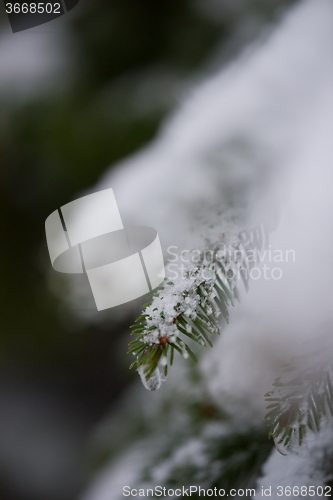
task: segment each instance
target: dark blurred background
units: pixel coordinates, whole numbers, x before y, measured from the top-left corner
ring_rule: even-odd
[[[61,301],[50,285],[50,266],[44,234],[44,223],[47,216],[58,207],[72,200],[94,184],[110,165],[135,151],[153,139],[164,116],[174,108],[200,79],[225,64],[278,18],[290,1],[274,0],[82,0],[69,14],[47,24],[21,33],[11,33],[3,2],[0,6],[0,171],[1,255],[0,372],[0,500],[68,500],[76,498],[89,479],[86,443],[92,428],[111,407],[135,375],[127,370],[130,360],[126,358],[127,329],[136,314],[135,306],[126,314],[98,322],[75,318],[75,313],[64,315]]]

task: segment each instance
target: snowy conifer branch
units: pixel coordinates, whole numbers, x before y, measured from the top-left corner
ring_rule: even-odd
[[[267,407],[269,411],[265,417],[270,426],[269,436],[273,438],[278,450],[283,454],[302,454],[300,447],[306,448],[306,439],[308,431],[315,433],[319,432],[328,419],[333,416],[333,367],[331,350],[321,346],[320,350],[304,357],[295,358],[295,362],[301,361],[302,369],[296,368],[290,363],[285,365],[282,376],[276,379],[273,385],[274,389],[265,394],[266,401],[270,403]]]
[[[129,350],[136,358],[130,368],[136,367],[146,388],[150,390],[158,389],[161,384],[161,375],[167,377],[168,369],[173,363],[175,351],[185,358],[189,357],[196,363],[197,358],[188,344],[188,338],[201,346],[212,346],[211,335],[220,334],[221,328],[219,318],[222,313],[225,322],[229,322],[228,308],[234,305],[234,301],[239,299],[237,281],[241,278],[246,290],[248,290],[249,273],[254,264],[254,259],[248,259],[248,252],[259,251],[268,240],[262,225],[248,231],[244,231],[233,236],[229,241],[229,253],[222,249],[222,241],[205,249],[198,255],[193,256],[182,275],[173,281],[166,280],[156,293],[151,303],[146,306],[142,314],[132,327],[132,334],[138,336],[129,345]],[[214,258],[207,259],[207,252]]]

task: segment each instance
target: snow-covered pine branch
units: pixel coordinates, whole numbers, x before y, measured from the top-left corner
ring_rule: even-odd
[[[285,218],[272,238],[277,248],[296,248],[297,260],[279,282],[252,283],[251,291],[242,301],[242,307],[233,310],[230,325],[199,363],[198,371],[204,374],[207,389],[216,406],[245,428],[262,425],[264,398],[278,372],[278,366],[299,349],[300,343],[307,337],[313,337],[319,322],[332,320],[331,290],[332,276],[332,136],[332,2],[328,0],[304,0],[294,9],[276,31],[260,45],[199,87],[172,117],[151,145],[111,170],[96,188],[114,188],[125,224],[144,224],[157,228],[163,245],[176,245],[180,248],[196,248],[199,229],[189,234],[188,227],[194,226],[193,219],[204,207],[207,226],[218,212],[216,208],[220,199],[252,216],[253,201],[260,201],[276,179],[282,186],[280,200],[285,208]],[[166,405],[164,396],[171,387],[170,405],[174,409],[179,404],[174,397],[175,388],[182,389],[181,400],[197,387],[194,382],[185,388],[179,362],[172,371],[165,389],[145,400],[149,423],[153,420],[158,429],[157,436],[144,448],[151,450],[160,447],[158,440],[165,431],[166,425],[162,419]],[[290,461],[300,457],[283,457],[274,451],[263,472],[262,484],[313,484],[313,475],[304,476],[299,465],[289,469]],[[166,447],[164,456],[171,461],[186,446],[188,422],[178,427],[183,439],[177,441],[172,452]],[[151,405],[159,396],[159,416],[151,418]],[[241,222],[237,230],[254,227],[262,219],[258,217],[254,223]],[[121,464],[121,473],[133,474],[132,463]],[[119,468],[107,474],[113,482],[119,479]],[[101,496],[93,494],[87,498],[107,498],[109,482]],[[148,457],[145,466],[151,471],[155,458]],[[323,473],[315,484],[322,484],[329,477]],[[211,469],[210,461],[201,466],[204,472]],[[307,470],[311,472],[317,467],[309,460]],[[271,196],[260,213],[273,203]],[[166,286],[162,293],[174,289],[175,284]],[[212,248],[217,247],[218,239],[211,239]],[[190,410],[182,408],[182,414],[188,416]],[[171,388],[172,375],[178,379]],[[180,331],[181,340],[189,338]],[[177,427],[170,417],[170,426]],[[138,468],[142,462],[135,460]]]
[[[234,305],[234,301],[239,300],[238,281],[241,279],[247,292],[249,287],[250,272],[255,263],[254,258],[249,259],[249,252],[253,256],[262,250],[264,243],[268,244],[268,233],[262,225],[249,231],[243,231],[232,236],[223,234],[214,247],[208,246],[198,254],[194,251],[181,273],[171,282],[168,277],[132,327],[132,333],[138,337],[129,344],[130,352],[137,358],[130,367],[137,367],[144,386],[151,391],[160,388],[162,379],[168,375],[168,369],[173,363],[175,351],[185,358],[191,357],[192,361],[197,362],[196,357],[188,343],[188,338],[201,346],[213,345],[210,338],[211,334],[220,334],[221,324],[218,318],[222,313],[225,323],[229,322],[228,308]],[[226,248],[226,237],[228,242],[228,252]]]
[[[332,339],[327,334],[317,338],[315,343],[311,342],[311,347],[305,354],[297,356],[284,366],[281,376],[277,378],[273,384],[273,389],[264,395],[268,404],[266,418],[270,426],[269,436],[272,436],[279,451],[283,454],[291,453],[304,455],[307,449],[308,433],[319,433],[333,416],[333,374],[332,351]]]

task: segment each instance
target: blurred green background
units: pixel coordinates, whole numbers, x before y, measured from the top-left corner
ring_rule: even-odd
[[[290,0],[81,0],[78,6],[65,16],[43,26],[12,35],[3,5],[0,5],[0,156],[1,263],[0,366],[0,500],[63,500],[76,498],[90,476],[85,466],[85,442],[93,426],[110,407],[136,374],[128,372],[126,329],[133,319],[134,310],[108,323],[75,322],[61,313],[62,304],[49,287],[50,268],[44,233],[44,220],[55,209],[77,197],[82,190],[92,186],[113,163],[134,152],[154,138],[163,119],[186,95],[195,83],[227,62],[260,34],[263,27],[277,18]]]

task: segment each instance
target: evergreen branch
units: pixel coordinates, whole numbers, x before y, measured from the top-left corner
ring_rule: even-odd
[[[270,404],[266,407],[269,411],[265,417],[269,424],[269,437],[273,437],[275,443],[281,454],[301,454],[302,450],[306,449],[306,439],[308,432],[316,433],[320,431],[324,425],[333,415],[333,366],[331,352],[331,348],[327,348],[327,343],[323,342],[320,348],[308,355],[295,357],[289,364],[284,365],[283,375],[276,379],[273,385],[274,389],[265,394],[265,399]],[[318,339],[316,345],[318,346]]]
[[[182,276],[173,281],[166,279],[160,288],[156,291],[151,303],[147,305],[135,325],[131,326],[132,334],[138,335],[136,339],[129,344],[129,352],[137,357],[131,367],[136,367],[146,388],[151,390],[159,387],[161,383],[160,367],[166,377],[168,366],[172,364],[175,350],[186,359],[190,356],[195,363],[197,358],[188,344],[188,339],[204,347],[213,345],[210,336],[222,333],[219,318],[222,315],[227,324],[229,320],[229,307],[234,305],[235,300],[239,300],[239,293],[236,284],[238,279],[242,278],[246,291],[248,286],[250,267],[248,256],[248,252],[260,251],[265,240],[264,229],[261,225],[249,231],[244,231],[234,236],[227,252],[223,251],[222,245],[216,245],[201,251],[200,255],[195,255],[189,263]],[[207,260],[207,254],[214,257]],[[168,360],[167,352],[171,352]]]

